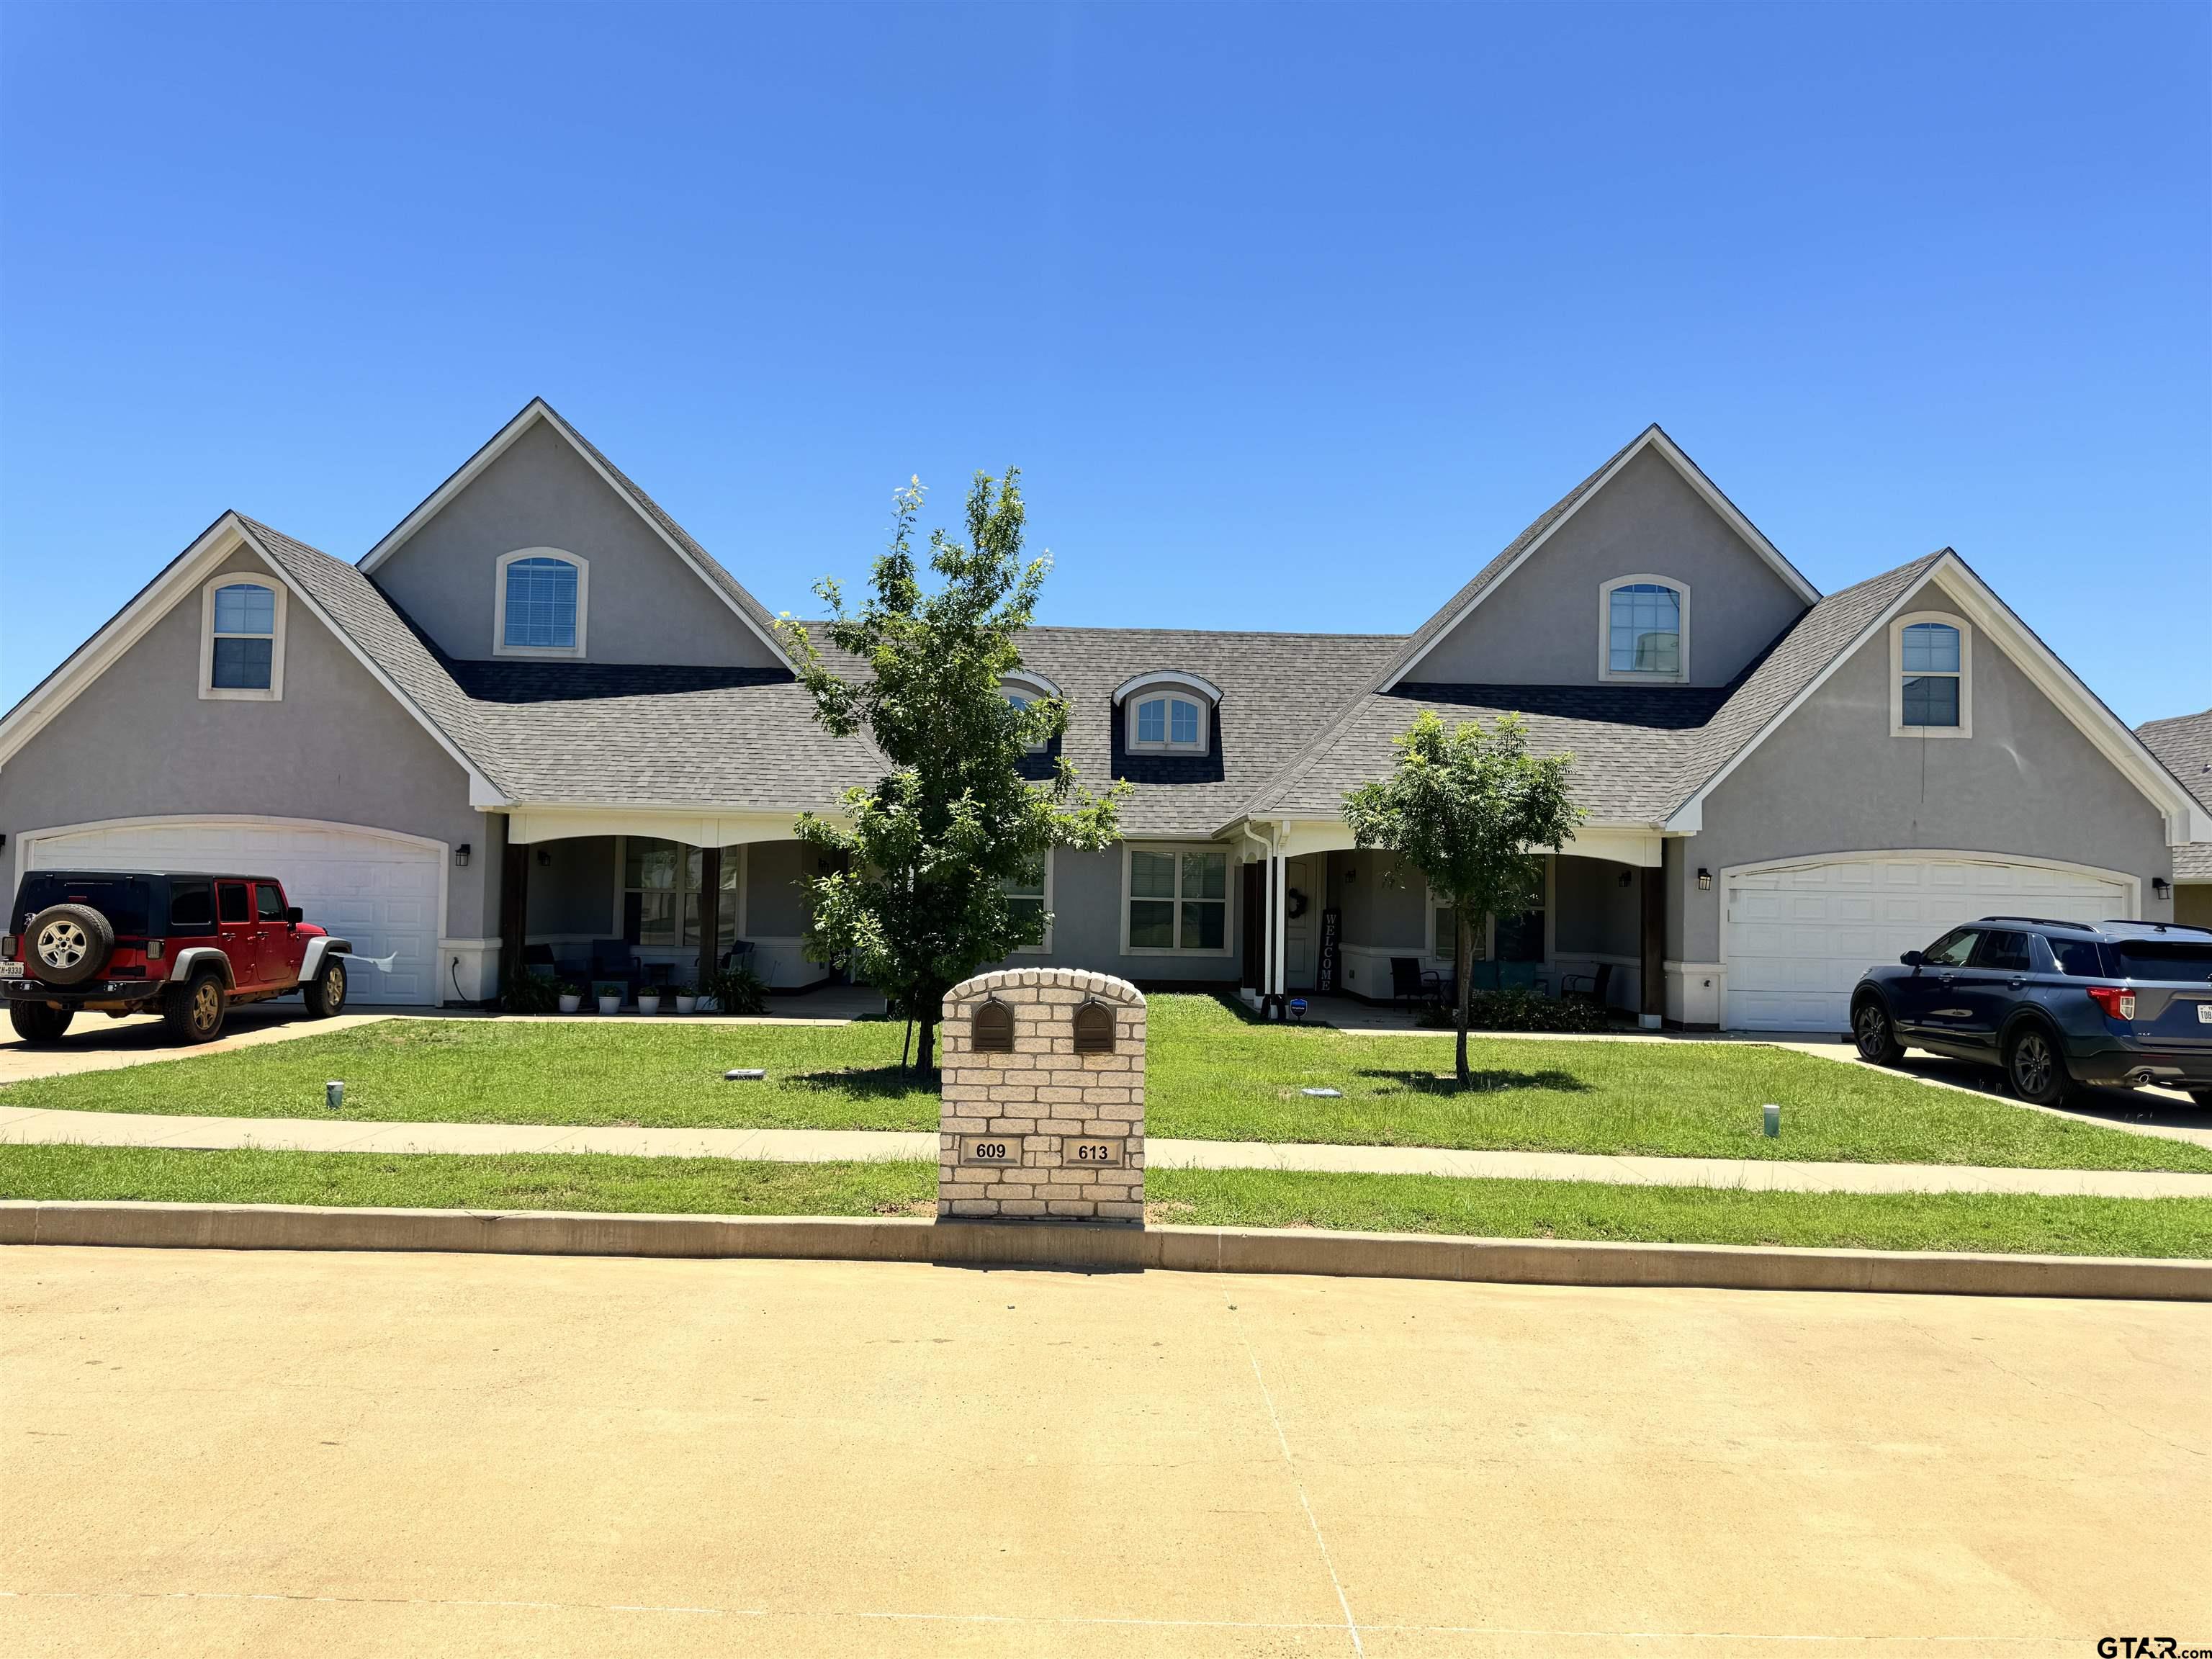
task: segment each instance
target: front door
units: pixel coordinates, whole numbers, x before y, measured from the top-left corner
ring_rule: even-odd
[[[244,882],[222,881],[217,884],[217,942],[230,963],[234,988],[244,992],[259,984],[259,931],[255,921],[251,885]]]
[[[1322,904],[1321,880],[1322,859],[1317,857],[1290,859],[1286,865],[1285,967],[1286,986],[1291,989],[1310,991],[1315,987]]]

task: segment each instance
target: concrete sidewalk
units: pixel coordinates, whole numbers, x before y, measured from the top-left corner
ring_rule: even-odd
[[[2212,1174],[1640,1157],[1285,1143],[1239,1143],[1152,1138],[1146,1148],[1150,1166],[1170,1169],[1250,1169],[1592,1182],[1611,1184],[1710,1187],[1781,1191],[1887,1193],[1989,1192],[2068,1196],[2212,1198]],[[80,1145],[401,1153],[588,1153],[659,1158],[709,1157],[796,1163],[936,1158],[939,1142],[935,1133],[556,1126],[176,1116],[0,1108],[0,1145]]]

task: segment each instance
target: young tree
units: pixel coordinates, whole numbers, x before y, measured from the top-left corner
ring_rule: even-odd
[[[943,994],[981,967],[1039,939],[1050,917],[1008,902],[1006,884],[1034,874],[1051,846],[1103,849],[1116,838],[1119,786],[1096,798],[1076,788],[1073,768],[1061,757],[1047,781],[1024,776],[1024,757],[1064,731],[1067,708],[1056,698],[1015,707],[1002,690],[1001,678],[1021,666],[1017,637],[1030,621],[1050,556],[1022,562],[1024,507],[1015,469],[1000,481],[977,473],[967,501],[968,542],[932,532],[928,562],[942,585],[925,590],[911,541],[924,493],[918,479],[897,495],[895,538],[873,566],[871,592],[858,611],[848,613],[839,583],[825,579],[814,589],[833,612],[824,629],[830,643],[867,665],[868,675],[848,682],[828,666],[804,626],[784,618],[778,625],[826,731],[842,738],[866,730],[893,769],[873,786],[847,792],[842,824],[805,813],[794,827],[799,839],[844,856],[845,869],[810,882],[813,911],[804,948],[815,961],[842,957],[921,1026],[918,1065],[928,1070]]]
[[[1455,920],[1456,1009],[1456,1079],[1462,1088],[1470,1081],[1468,1050],[1473,928],[1482,919],[1508,911],[1524,899],[1532,852],[1561,848],[1584,816],[1567,792],[1571,753],[1541,757],[1528,753],[1525,727],[1516,715],[1501,714],[1490,732],[1478,720],[1448,729],[1433,711],[1424,711],[1395,744],[1399,751],[1390,776],[1346,793],[1343,812],[1358,846],[1393,851],[1453,907]],[[1402,882],[1402,873],[1392,869],[1384,879]]]

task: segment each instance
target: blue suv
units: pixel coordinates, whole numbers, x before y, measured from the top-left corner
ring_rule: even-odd
[[[1871,968],[1855,988],[1850,1007],[1859,1054],[1875,1064],[1894,1065],[1908,1048],[1998,1065],[2018,1097],[2041,1106],[2060,1103],[2076,1085],[2160,1085],[2185,1090],[2200,1107],[2212,1107],[2212,930],[2179,925],[2118,921],[2087,924],[1996,915],[1953,928],[1923,951],[1906,951],[1898,965]]]

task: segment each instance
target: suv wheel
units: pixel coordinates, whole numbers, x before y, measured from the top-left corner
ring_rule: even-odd
[[[226,1016],[228,997],[221,973],[210,968],[198,970],[184,987],[173,987],[164,996],[163,1016],[172,1032],[183,1041],[193,1043],[210,1042],[221,1034]]]
[[[334,956],[326,958],[313,981],[304,988],[303,1000],[309,1015],[317,1018],[328,1018],[342,1012],[347,994],[347,977],[343,958]]]
[[[16,1003],[10,1006],[10,1018],[15,1030],[25,1042],[33,1045],[50,1044],[59,1040],[72,1022],[74,1009],[56,1008],[42,1003]]]
[[[1896,1038],[1893,1025],[1880,998],[1869,995],[1856,1012],[1853,1020],[1853,1030],[1858,1054],[1869,1063],[1887,1066],[1896,1066],[1904,1056],[1904,1049]]]
[[[65,902],[47,907],[33,917],[24,933],[26,959],[36,978],[53,986],[73,986],[94,977],[106,964],[114,945],[114,931],[103,914],[88,905]]]
[[[2005,1042],[2003,1052],[2005,1078],[2014,1093],[2024,1101],[2041,1106],[2057,1106],[2063,1102],[2072,1088],[2057,1039],[2045,1024],[2031,1019],[2017,1026]]]

